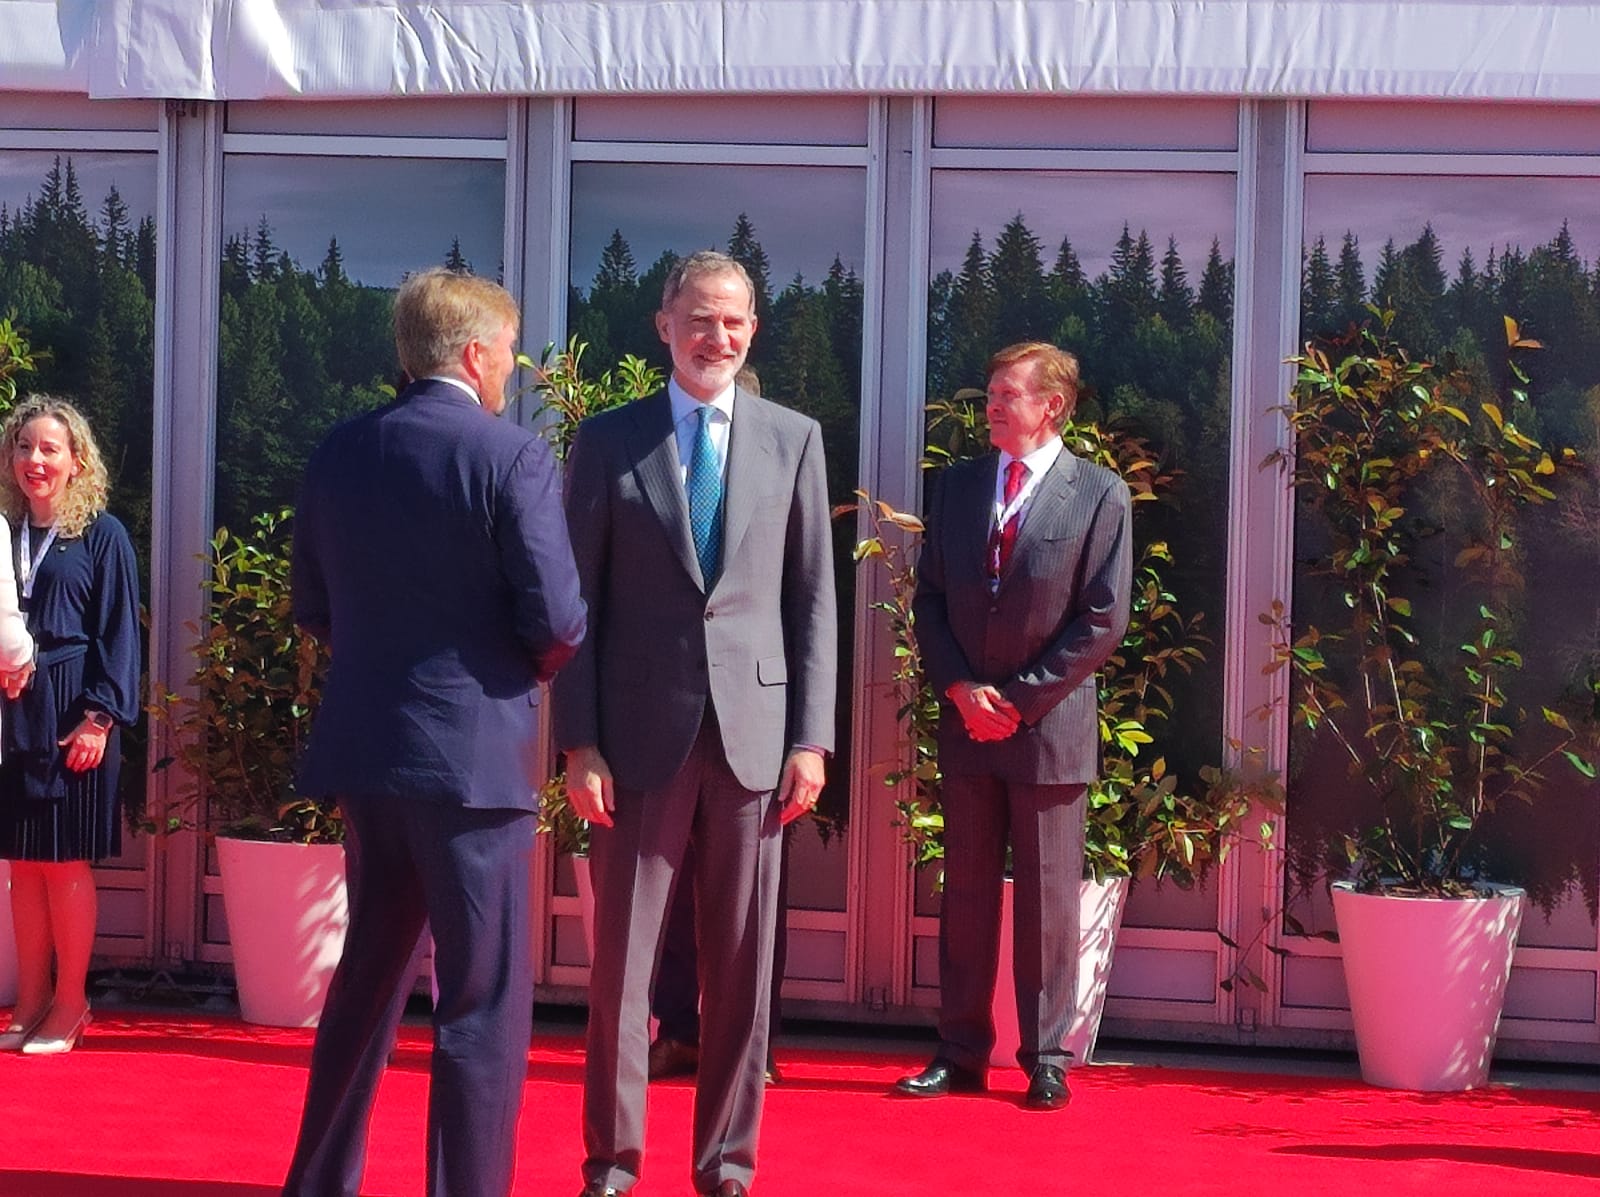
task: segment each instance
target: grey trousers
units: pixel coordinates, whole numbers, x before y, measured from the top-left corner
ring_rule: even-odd
[[[778,906],[781,825],[773,793],[744,790],[728,770],[715,723],[707,723],[679,774],[660,790],[615,789],[614,828],[594,828],[590,855],[596,895],[595,957],[591,969],[583,1122],[585,1149],[584,1178],[627,1191],[641,1175],[644,1147],[651,980],[656,967],[668,905],[677,884],[687,848],[692,840],[702,1024],[693,1127],[693,1183],[699,1192],[710,1192],[727,1179],[750,1185],[754,1172],[768,1042],[773,938]]]
[[[945,776],[941,796],[945,823],[945,878],[940,921],[940,1055],[977,1073],[986,1071],[995,1039],[992,1004],[998,966],[1000,915],[1008,839],[1011,847],[1014,894],[1014,971],[1021,1043],[1017,1061],[1026,1072],[1041,1063],[1065,1067],[1069,1061],[1063,1043],[1074,1012],[1079,934],[1079,888],[1083,873],[1085,814],[1083,785],[1039,785],[1004,781],[987,775]]]

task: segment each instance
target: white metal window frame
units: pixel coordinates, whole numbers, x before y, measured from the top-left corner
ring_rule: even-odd
[[[1239,148],[1196,150],[1145,148],[1110,149],[941,147],[933,144],[935,100],[916,100],[917,116],[912,161],[917,183],[908,227],[915,280],[908,318],[909,379],[914,395],[926,391],[927,293],[931,275],[932,178],[937,171],[1119,173],[1175,175],[1226,174],[1235,178],[1235,283],[1231,386],[1230,503],[1237,502],[1238,476],[1247,468],[1250,396],[1259,393],[1239,364],[1245,361],[1249,322],[1240,317],[1252,276],[1254,165],[1248,153],[1255,127],[1254,105],[1239,103]],[[1211,930],[1124,927],[1117,946],[1138,951],[1198,953],[1210,959],[1213,1001],[1113,998],[1107,1002],[1107,1024],[1193,1028],[1194,1023],[1227,1024],[1235,1018],[1235,993],[1221,989],[1221,982],[1235,970],[1236,954]],[[914,914],[914,886],[907,884],[903,900],[905,934],[897,1002],[931,1009],[938,1005],[938,988],[911,984],[916,940],[937,936],[938,916]],[[1213,874],[1217,930],[1239,943],[1239,852]],[[1231,576],[1226,580],[1222,672],[1226,680],[1244,673],[1235,663],[1248,622]],[[919,404],[910,404],[898,436],[915,450],[898,482],[915,509],[920,509],[920,473],[915,465],[922,452],[924,414]],[[1242,739],[1242,706],[1236,701],[1223,708],[1222,740]],[[1251,543],[1237,519],[1229,518],[1229,564]]]
[[[867,137],[864,145],[757,144],[720,142],[577,140],[572,107],[584,99],[554,101],[558,137],[552,169],[558,180],[552,192],[558,216],[550,224],[548,328],[565,330],[570,272],[572,168],[578,164],[821,167],[852,168],[864,171],[863,339],[857,484],[874,490],[882,393],[875,367],[883,352],[884,241],[886,236],[885,169],[889,100],[861,97],[867,109]],[[859,703],[854,718],[853,769],[849,780],[850,828],[846,836],[846,909],[835,911],[791,907],[785,914],[790,932],[844,935],[843,982],[789,978],[784,983],[784,995],[821,1011],[841,1009],[858,1000],[869,951],[865,943],[874,868],[873,837],[865,827],[879,783],[867,775],[868,717]],[[874,619],[867,587],[858,584],[853,623],[855,641],[854,674],[856,693],[868,693]],[[588,968],[555,962],[547,946],[535,960],[544,980],[559,988],[587,985]],[[577,897],[553,894],[554,857],[546,851],[539,888],[550,895],[550,915],[575,919],[579,914]],[[708,112],[718,103],[737,103],[734,97],[705,97]],[[805,97],[795,97],[794,107],[803,108]]]
[[[1600,154],[1534,155],[1491,151],[1431,153],[1425,149],[1387,150],[1381,152],[1317,151],[1305,148],[1306,105],[1300,104],[1299,137],[1284,159],[1284,195],[1294,251],[1292,279],[1286,276],[1280,321],[1286,344],[1297,344],[1305,191],[1308,181],[1319,176],[1365,176],[1392,180],[1418,176],[1506,179],[1541,178],[1576,178],[1600,180]],[[1517,947],[1513,968],[1590,974],[1594,985],[1593,1016],[1589,1021],[1503,1017],[1500,1029],[1501,1042],[1517,1041],[1534,1054],[1550,1054],[1537,1045],[1555,1043],[1594,1044],[1600,1041],[1600,940],[1586,948]],[[1348,1009],[1334,1006],[1288,1005],[1284,1003],[1282,964],[1271,971],[1271,1003],[1275,1024],[1285,1030],[1347,1031],[1352,1027]],[[1272,932],[1275,945],[1307,961],[1338,961],[1339,946],[1319,939],[1287,936],[1279,925]],[[1283,860],[1277,860],[1260,895],[1264,908],[1277,910],[1282,904]],[[1288,600],[1293,593],[1292,543],[1279,551],[1279,593]],[[1290,728],[1287,719],[1279,719],[1273,734],[1273,757],[1281,772],[1287,761]],[[1284,487],[1280,520],[1292,542],[1293,500]],[[1417,105],[1414,111],[1421,130],[1416,142],[1424,143],[1428,105]]]

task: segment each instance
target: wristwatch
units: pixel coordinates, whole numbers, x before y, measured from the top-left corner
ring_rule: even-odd
[[[86,710],[84,717],[86,721],[102,731],[108,731],[112,728],[114,721],[110,715],[104,711],[94,709]]]

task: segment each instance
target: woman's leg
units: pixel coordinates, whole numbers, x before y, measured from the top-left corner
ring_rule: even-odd
[[[88,1004],[86,993],[87,974],[94,941],[97,916],[97,896],[91,866],[87,860],[36,865],[42,870],[49,909],[49,924],[56,955],[56,980],[51,1010],[39,1032],[41,1038],[63,1037],[78,1023]]]
[[[52,1002],[52,935],[44,869],[52,866],[29,861],[11,861],[11,905],[18,960],[18,995],[12,1018],[12,1026],[30,1027],[45,1015]]]

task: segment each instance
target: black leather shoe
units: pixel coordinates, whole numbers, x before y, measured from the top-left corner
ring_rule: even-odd
[[[578,1197],[624,1197],[624,1191],[605,1185],[601,1182],[589,1182],[582,1190]]]
[[[783,1075],[772,1055],[768,1054],[764,1074],[765,1085],[777,1085],[782,1083]]]
[[[648,1079],[652,1081],[695,1075],[698,1067],[699,1051],[697,1045],[663,1037],[658,1039],[650,1045],[647,1062]]]
[[[1071,1096],[1063,1068],[1049,1064],[1039,1064],[1031,1072],[1027,1091],[1024,1100],[1025,1108],[1036,1110],[1053,1110],[1065,1107],[1070,1102]]]
[[[748,1197],[748,1190],[746,1186],[737,1180],[730,1179],[722,1182],[714,1192],[713,1197]]]
[[[984,1073],[967,1069],[943,1058],[936,1058],[919,1073],[901,1078],[890,1091],[895,1095],[922,1098],[943,1096],[950,1093],[978,1093],[986,1090],[986,1077]]]

